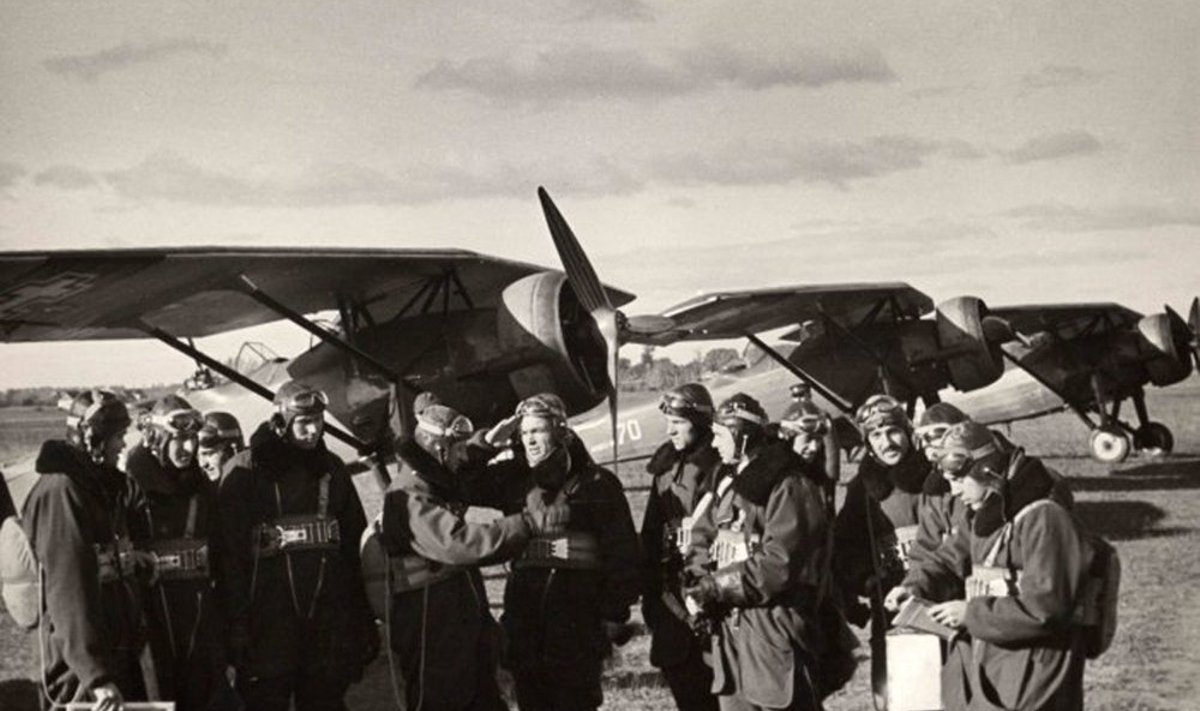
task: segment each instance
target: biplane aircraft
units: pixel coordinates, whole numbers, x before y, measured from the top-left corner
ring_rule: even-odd
[[[1001,424],[1066,410],[1076,413],[1091,431],[1091,456],[1108,464],[1122,461],[1132,449],[1165,454],[1173,448],[1173,437],[1167,425],[1150,420],[1145,403],[1145,386],[1167,386],[1184,380],[1200,363],[1200,299],[1194,300],[1186,323],[1169,305],[1162,313],[1145,316],[1117,304],[1016,306],[991,309],[974,297],[956,297],[934,307],[928,297],[904,283],[816,286],[712,293],[695,297],[662,313],[674,326],[648,336],[634,336],[634,341],[662,346],[678,341],[747,337],[751,357],[740,371],[716,378],[710,385],[716,400],[740,390],[757,396],[772,415],[780,415],[789,402],[788,387],[797,378],[808,383],[828,410],[847,416],[872,393],[886,392],[909,404],[911,413],[919,399],[927,406],[945,397],[985,424]],[[648,456],[665,438],[665,426],[651,402],[622,409],[617,428],[623,460]],[[604,451],[609,445],[598,440],[601,422],[595,418],[575,426],[591,437],[593,451]],[[1119,419],[1121,401],[1131,400],[1138,417],[1137,428]],[[798,323],[769,346],[755,333]]]
[[[154,338],[263,398],[256,416],[233,404],[232,386],[197,390],[189,397],[198,408],[230,408],[250,429],[268,412],[273,390],[287,378],[301,379],[329,394],[330,436],[346,444],[358,469],[373,468],[385,481],[394,433],[405,430],[415,393],[430,391],[483,426],[508,415],[521,398],[544,390],[559,393],[573,415],[586,412],[608,398],[610,431],[587,431],[612,446],[615,460],[622,427],[617,412],[616,354],[623,343],[664,344],[678,341],[746,337],[790,374],[807,382],[836,409],[847,414],[870,393],[886,391],[912,403],[937,401],[941,389],[976,390],[996,381],[1004,371],[1005,343],[1025,324],[1015,313],[1012,325],[994,314],[978,299],[963,296],[934,307],[931,298],[903,283],[831,285],[708,294],[656,315],[626,317],[619,309],[634,297],[601,283],[570,227],[544,189],[538,195],[564,271],[457,250],[284,249],[190,248],[7,253],[0,255],[0,342]],[[285,319],[306,330],[321,342],[290,361],[267,357],[253,372],[230,367],[194,346],[194,339]],[[786,356],[760,339],[759,333],[792,326],[785,339],[797,343]],[[336,329],[317,322],[311,314],[337,312]]]

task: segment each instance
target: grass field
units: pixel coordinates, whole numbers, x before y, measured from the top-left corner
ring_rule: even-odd
[[[1077,494],[1077,514],[1087,525],[1113,542],[1122,557],[1123,575],[1119,630],[1112,647],[1103,658],[1089,664],[1086,674],[1087,708],[1105,711],[1193,710],[1200,707],[1194,680],[1200,670],[1200,594],[1194,586],[1200,574],[1200,442],[1200,379],[1194,378],[1186,384],[1148,394],[1150,413],[1175,431],[1176,453],[1160,460],[1135,457],[1111,469],[1086,457],[1086,433],[1073,415],[1061,414],[1013,425],[1010,437],[1069,477]],[[648,637],[641,635],[615,653],[605,674],[605,710],[657,711],[674,706],[669,694],[648,662]],[[25,681],[37,673],[29,637],[12,627],[8,619],[0,615],[0,710],[10,711],[34,707],[31,686]],[[0,463],[34,446],[45,436],[58,436],[59,421],[36,412],[15,413],[0,411]],[[394,708],[385,660],[380,659],[350,695],[351,709],[378,711]],[[867,674],[869,664],[865,658],[853,682],[826,703],[830,711],[865,711],[870,708]],[[646,476],[636,467],[627,467],[620,474],[630,491],[630,501],[639,522],[645,499]],[[371,492],[368,476],[359,480],[367,509],[378,509],[379,496]],[[496,602],[503,583],[500,569],[489,570],[489,593]]]

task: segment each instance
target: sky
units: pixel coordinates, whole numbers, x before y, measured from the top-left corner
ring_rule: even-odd
[[[631,0],[462,0],[452,3],[357,1],[226,2],[12,0],[0,8],[0,251],[186,245],[455,247],[552,266],[557,262],[535,194],[541,184],[554,196],[604,280],[640,295],[628,312],[655,312],[705,290],[796,284],[904,280],[940,300],[967,293],[995,304],[1114,300],[1148,313],[1168,302],[1183,310],[1200,288],[1200,48],[1200,7],[1196,3],[1085,1],[964,3],[950,0],[674,2]],[[154,343],[0,345],[0,387],[177,381],[191,370],[186,360]],[[214,338],[200,345],[226,356],[245,338],[263,338],[288,355],[308,342],[291,327]]]

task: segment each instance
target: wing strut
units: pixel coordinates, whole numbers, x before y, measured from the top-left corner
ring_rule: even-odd
[[[1000,350],[1004,357],[1030,376],[1048,390],[1063,400],[1064,404],[1083,421],[1089,430],[1096,430],[1098,426],[1091,419],[1084,410],[1074,403],[1061,391],[1053,385],[1046,379],[1032,369],[1027,367],[1017,358],[1002,347]]]
[[[822,306],[818,304],[821,313],[826,327],[831,328],[848,342],[877,363],[882,386],[887,393],[888,388],[886,376],[891,376],[898,380],[913,393],[914,399],[910,405],[915,401],[915,397],[925,394],[905,375],[891,368],[883,357],[875,351],[859,337],[827,314]],[[897,313],[897,308],[893,303],[893,314]],[[883,304],[883,299],[878,303]]]
[[[196,348],[185,343],[159,328],[144,324],[138,325],[145,333],[181,353],[208,367],[269,401],[273,401],[275,395],[272,391],[226,365],[208,356]],[[369,445],[356,437],[327,422],[324,429],[331,435],[362,453],[374,451]]]
[[[239,285],[249,296],[273,311],[304,329],[322,341],[348,354],[374,369],[397,385],[417,394],[420,390],[407,381],[394,370],[370,354],[318,326],[301,314],[291,309],[264,292],[245,275],[240,275],[238,279]]]
[[[791,362],[765,343],[755,334],[747,331],[746,336],[753,344],[794,375],[806,383],[844,413],[852,417],[854,413],[853,406],[798,366]]]

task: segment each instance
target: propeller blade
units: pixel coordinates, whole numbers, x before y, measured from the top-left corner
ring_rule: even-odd
[[[618,411],[619,378],[617,364],[617,350],[613,349],[611,390],[608,397],[612,444],[612,473],[615,475],[619,474]]]
[[[1197,371],[1200,371],[1200,297],[1195,297],[1192,302],[1189,311],[1189,315],[1187,323],[1189,328],[1191,339],[1190,344]]]
[[[538,194],[551,235],[568,279],[580,302],[586,310],[594,314],[602,309],[612,311],[613,307],[609,298],[587,257],[570,227],[544,188],[539,186]]]

